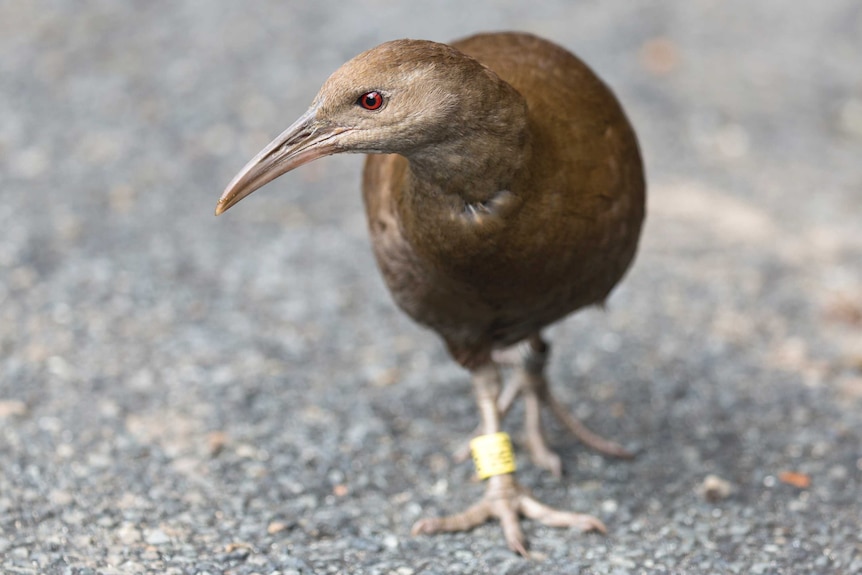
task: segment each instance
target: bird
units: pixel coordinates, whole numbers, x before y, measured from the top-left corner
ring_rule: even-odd
[[[541,330],[580,309],[602,305],[633,263],[645,214],[646,178],[636,133],[612,90],[580,59],[554,42],[524,32],[487,32],[448,43],[408,39],[392,40],[367,50],[342,65],[323,84],[307,111],[255,156],[231,180],[215,207],[217,216],[275,178],[318,158],[341,153],[367,154],[361,184],[373,255],[396,305],[418,323],[438,333],[453,359],[469,372],[480,418],[479,435],[494,440],[497,458],[512,458],[511,448],[501,436],[503,418],[517,397],[524,397],[524,442],[533,462],[559,476],[561,459],[546,443],[541,420],[543,406],[587,445],[615,457],[632,456],[623,446],[594,434],[568,412],[551,392],[545,373],[551,347]],[[468,530],[493,518],[499,521],[508,548],[528,557],[520,515],[550,526],[605,532],[604,524],[592,515],[556,509],[541,502],[516,480],[514,466],[507,465],[488,476],[483,497],[463,511],[448,516],[420,518],[411,529],[414,535]],[[504,367],[515,367],[504,386]],[[476,462],[489,455],[473,451]],[[515,360],[506,350],[521,350]]]

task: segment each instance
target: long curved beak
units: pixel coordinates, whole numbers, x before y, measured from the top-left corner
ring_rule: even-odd
[[[312,107],[287,129],[246,164],[227,186],[216,206],[215,215],[219,215],[256,190],[287,172],[316,159],[339,152],[336,144],[337,136],[349,130],[349,128],[335,127],[318,122],[316,118],[317,107]]]

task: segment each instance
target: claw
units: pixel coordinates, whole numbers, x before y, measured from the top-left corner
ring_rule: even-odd
[[[517,516],[521,515],[551,527],[573,527],[583,532],[592,531],[607,533],[603,523],[593,516],[558,510],[539,502],[523,488],[517,484],[511,475],[493,476],[489,481],[487,490],[483,498],[463,512],[445,517],[421,519],[414,524],[411,530],[411,535],[430,534],[442,532],[466,531],[484,523],[492,518],[497,518],[500,522],[507,545],[512,550],[524,557],[529,557],[525,539]]]

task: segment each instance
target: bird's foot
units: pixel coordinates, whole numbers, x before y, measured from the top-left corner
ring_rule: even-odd
[[[593,516],[555,509],[540,502],[531,495],[528,490],[518,484],[510,473],[489,478],[486,493],[480,501],[462,512],[445,517],[421,519],[414,524],[411,531],[413,535],[461,531],[469,530],[493,518],[500,521],[508,547],[523,556],[528,557],[525,538],[519,524],[519,515],[529,518],[551,527],[572,527],[584,532],[591,531],[607,532],[604,524]]]

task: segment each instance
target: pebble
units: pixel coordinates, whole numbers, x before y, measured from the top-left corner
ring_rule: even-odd
[[[166,544],[170,542],[170,538],[165,532],[160,529],[153,529],[151,530],[145,530],[145,535],[144,539],[147,544],[157,546]]]
[[[141,541],[141,532],[133,524],[126,522],[119,526],[116,532],[119,541],[125,545],[131,545]],[[147,542],[150,544],[158,544],[151,542],[148,538]]]
[[[273,521],[268,525],[267,529],[267,533],[271,535],[287,530],[290,526],[286,523],[278,521]]]
[[[7,418],[15,416],[23,416],[28,412],[27,405],[22,401],[18,400],[0,400],[0,418]]]
[[[715,475],[708,475],[703,481],[699,489],[701,496],[710,502],[717,502],[726,499],[731,495],[733,488],[730,482]]]

